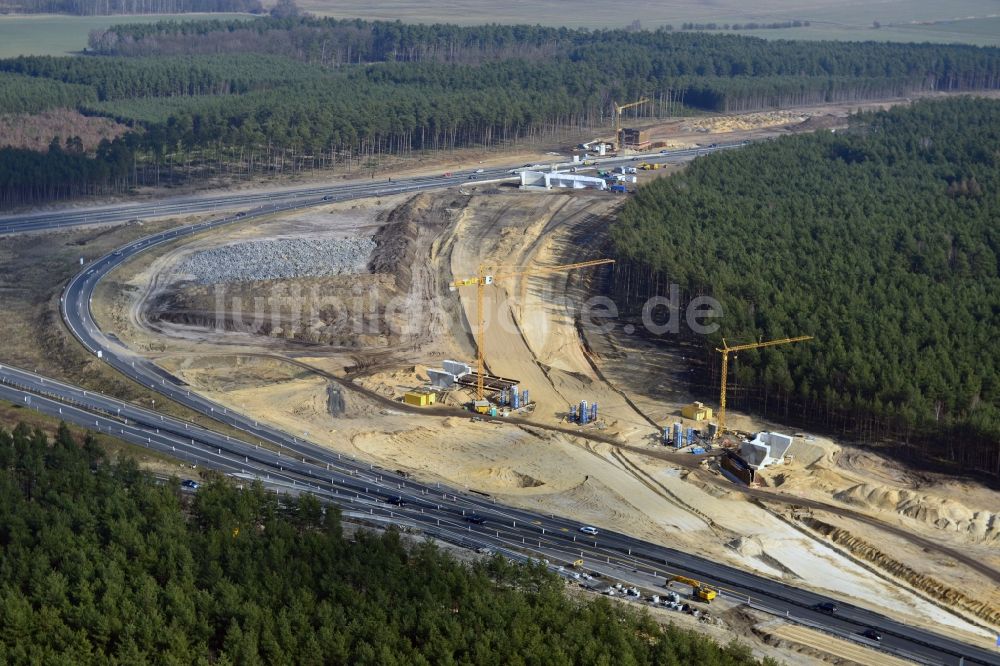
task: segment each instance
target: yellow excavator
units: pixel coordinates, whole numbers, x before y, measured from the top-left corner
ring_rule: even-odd
[[[692,598],[698,599],[709,603],[716,598],[718,591],[696,580],[683,576],[677,575],[666,580],[667,588],[671,582],[679,582],[688,585],[692,588]]]

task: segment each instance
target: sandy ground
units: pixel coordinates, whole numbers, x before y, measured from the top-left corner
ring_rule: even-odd
[[[232,408],[258,415],[272,424],[337,450],[394,469],[405,469],[428,481],[436,480],[494,495],[501,501],[526,508],[565,514],[602,527],[622,529],[645,539],[696,549],[742,567],[829,592],[858,604],[889,610],[925,625],[970,631],[982,643],[989,633],[973,629],[950,614],[890,582],[874,577],[869,571],[733,493],[719,496],[714,488],[705,489],[687,482],[679,470],[666,468],[659,461],[617,452],[610,446],[581,442],[559,435],[535,434],[501,424],[484,424],[461,418],[425,418],[414,424],[412,416],[391,412],[355,399],[344,416],[330,415],[328,382],[316,377],[295,377],[280,382],[281,373],[272,367],[264,373],[239,366],[226,373],[206,368],[190,369],[171,367],[193,385],[213,388],[202,392]],[[830,570],[838,571],[836,581],[830,581]],[[255,385],[246,387],[250,375]]]
[[[596,241],[619,199],[593,193],[508,193],[483,196],[431,195],[406,209],[409,216],[437,215],[440,231],[432,242],[416,241],[420,307],[437,307],[444,326],[425,339],[416,338],[367,356],[328,348],[285,347],[273,339],[181,326],[150,326],[141,314],[151,292],[169,285],[170,270],[187,252],[243,238],[324,232],[369,233],[402,199],[360,206],[333,205],[311,220],[299,215],[205,236],[124,269],[96,304],[102,324],[111,326],[127,346],[152,356],[213,399],[342,452],[434,480],[493,494],[506,503],[573,516],[580,520],[688,549],[985,644],[993,633],[960,619],[891,576],[878,574],[842,548],[733,492],[646,455],[543,430],[436,416],[417,417],[395,411],[272,358],[252,356],[260,353],[288,355],[393,395],[421,383],[426,367],[437,367],[443,357],[473,362],[470,321],[475,321],[475,290],[448,291],[450,281],[475,275],[481,263],[494,264],[497,277],[518,272],[501,266],[548,267],[597,257]],[[536,402],[530,418],[541,424],[562,424],[569,405],[584,399],[599,404],[601,419],[594,427],[628,445],[654,451],[655,427],[678,419],[677,409],[691,399],[683,377],[692,360],[683,349],[651,348],[619,331],[587,335],[588,353],[573,321],[580,304],[592,294],[592,284],[581,273],[500,277],[486,292],[486,361],[492,373],[518,379]],[[994,519],[986,509],[1000,505],[998,494],[963,483],[939,480],[933,488],[908,486],[906,474],[822,438],[797,438],[794,463],[771,474],[771,487],[863,510],[941,539],[995,557]],[[742,430],[782,429],[733,412],[731,423]],[[893,554],[926,571],[926,557],[902,549]],[[954,567],[945,578],[951,584],[982,584]],[[879,544],[878,528],[840,523]]]
[[[905,666],[912,663],[876,650],[805,627],[783,623],[768,624],[757,626],[757,630],[779,641],[804,646],[837,660],[845,660],[852,663],[874,666]]]

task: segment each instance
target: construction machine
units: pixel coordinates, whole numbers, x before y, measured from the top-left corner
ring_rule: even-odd
[[[484,377],[485,373],[485,340],[484,293],[485,287],[496,283],[497,281],[516,277],[556,273],[613,263],[613,259],[600,259],[583,262],[546,267],[502,266],[490,266],[480,265],[478,276],[457,280],[451,284],[451,291],[464,287],[476,286],[476,333],[477,355],[477,374],[476,397],[473,406],[475,412],[486,413],[489,409],[489,403],[485,397]],[[487,269],[497,269],[507,271],[496,275],[489,273]]]
[[[622,112],[627,109],[639,106],[643,104],[649,103],[650,99],[642,98],[634,102],[622,105],[618,105],[616,102],[612,102],[615,112],[615,126],[616,148],[619,154],[623,153],[624,145],[624,138],[622,133],[621,118]]]
[[[666,580],[665,586],[668,587],[671,582],[678,582],[692,587],[692,598],[704,601],[709,604],[718,594],[717,590],[704,584],[699,581],[680,575],[676,575]]]
[[[726,409],[726,396],[728,373],[729,354],[741,351],[794,343],[809,340],[814,336],[800,336],[796,337],[738,345],[730,347],[723,338],[722,347],[715,350],[722,354],[721,369],[720,407],[718,413],[716,437],[720,437],[725,429]]]

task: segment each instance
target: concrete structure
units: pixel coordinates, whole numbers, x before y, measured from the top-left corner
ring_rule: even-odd
[[[749,463],[736,453],[726,450],[720,460],[720,466],[724,474],[742,482],[748,485],[752,485],[755,480],[755,469]]]
[[[406,393],[404,395],[403,401],[407,404],[417,406],[427,406],[435,404],[436,400],[436,394],[431,391],[414,390]]]
[[[471,367],[467,364],[461,362],[450,360],[444,360],[442,364],[444,369],[428,369],[428,377],[433,388],[447,389],[451,389],[458,380],[471,374]]]
[[[739,454],[752,469],[760,469],[778,463],[783,462],[785,455],[793,440],[791,436],[770,432],[760,432],[753,441],[741,443]]]
[[[431,386],[435,388],[446,389],[451,389],[455,384],[457,379],[456,375],[440,369],[428,369],[428,376]]]
[[[684,418],[697,421],[703,421],[710,420],[713,416],[713,411],[710,407],[706,407],[702,402],[694,402],[683,407],[681,413]]]
[[[631,128],[625,128],[623,131],[623,140],[624,148],[628,149],[641,150],[648,149],[651,144],[651,138],[649,130],[642,130]]]
[[[469,365],[461,362],[450,360],[444,360],[442,364],[443,369],[459,378],[471,373],[472,369]]]
[[[520,171],[520,185],[521,189],[534,188],[550,189],[554,188],[591,189],[605,190],[607,186],[606,182],[600,178],[569,173],[553,173],[534,171]]]

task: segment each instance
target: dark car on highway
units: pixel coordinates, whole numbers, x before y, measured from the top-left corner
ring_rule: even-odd
[[[400,496],[395,497],[388,498],[387,502],[396,506],[402,506],[406,505],[406,501]]]
[[[836,613],[838,611],[838,607],[832,602],[821,602],[815,606],[815,609],[822,612],[830,614]]]
[[[469,514],[464,517],[465,521],[476,524],[480,524],[480,525],[485,523],[485,518],[477,514]]]
[[[874,629],[870,628],[861,633],[863,636],[871,640],[877,641],[881,641],[882,637],[881,633]]]

